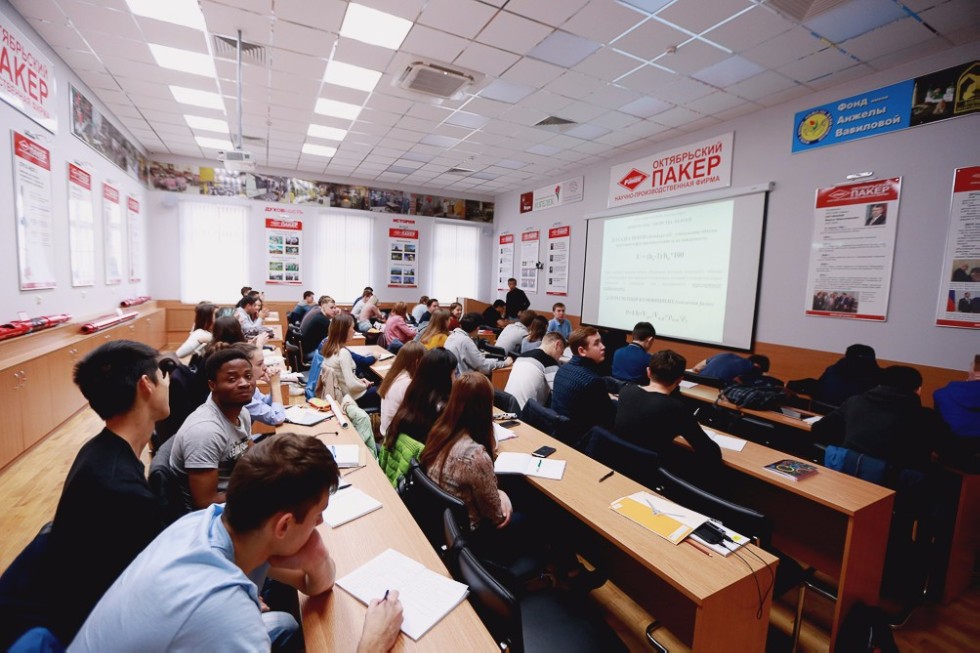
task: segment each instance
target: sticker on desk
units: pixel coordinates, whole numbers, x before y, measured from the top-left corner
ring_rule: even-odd
[[[613,501],[610,506],[613,510],[676,545],[680,543],[695,529],[708,519],[704,516],[655,495],[642,491]]]

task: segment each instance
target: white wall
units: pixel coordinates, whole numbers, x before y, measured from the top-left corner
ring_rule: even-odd
[[[0,0],[0,13],[17,27],[34,46],[44,52],[53,64],[57,88],[57,105],[58,133],[54,136],[4,102],[0,102],[0,212],[4,225],[0,233],[0,257],[4,271],[0,278],[0,321],[14,320],[20,310],[31,316],[66,312],[80,318],[114,311],[120,300],[147,293],[146,277],[154,274],[146,262],[146,241],[140,254],[144,262],[144,279],[139,283],[129,283],[125,274],[122,284],[107,287],[104,282],[102,211],[101,189],[103,182],[108,181],[120,187],[125,220],[125,197],[130,194],[141,200],[142,232],[146,233],[146,194],[141,184],[71,134],[69,83],[80,89],[101,113],[109,115],[104,106],[6,0]],[[56,289],[20,291],[19,287],[12,162],[12,130],[43,136],[39,142],[51,151],[52,203],[54,226],[53,242],[55,257]],[[70,256],[68,237],[68,194],[67,162],[74,162],[92,173],[96,248],[95,285],[87,288],[72,288],[71,283]],[[138,142],[117,122],[113,122],[134,143]],[[128,242],[124,242],[124,261],[128,260]]]
[[[954,168],[980,164],[980,114],[792,155],[793,117],[797,111],[976,59],[980,53],[980,44],[973,44],[816,93],[672,140],[667,140],[632,156],[563,175],[561,179],[585,174],[584,201],[522,216],[519,212],[519,194],[531,187],[496,197],[494,231],[518,233],[530,226],[544,228],[557,222],[572,225],[571,276],[567,303],[570,314],[581,313],[586,214],[605,210],[610,166],[730,131],[735,131],[732,188],[772,181],[776,185],[769,199],[756,341],[828,351],[842,351],[854,341],[873,345],[881,358],[964,370],[975,353],[980,353],[980,339],[975,331],[933,327],[942,268]],[[844,181],[846,174],[870,170],[880,177],[903,176],[903,184],[888,319],[882,323],[804,316],[804,309],[815,189]],[[534,309],[549,310],[554,300],[545,294],[539,278],[540,293],[529,295]],[[491,297],[497,295],[494,278],[485,285]],[[697,193],[684,198],[696,202]]]

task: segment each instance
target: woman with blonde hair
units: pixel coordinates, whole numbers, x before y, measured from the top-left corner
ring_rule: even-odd
[[[450,332],[449,327],[450,312],[443,310],[437,310],[432,316],[427,327],[420,337],[420,342],[429,350],[439,347],[443,347]]]

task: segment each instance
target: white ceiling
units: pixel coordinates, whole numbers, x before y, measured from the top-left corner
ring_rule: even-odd
[[[968,0],[851,0],[803,23],[783,16],[762,0],[364,0],[358,2],[414,22],[397,52],[338,35],[349,3],[345,0],[198,0],[209,34],[233,35],[241,28],[245,41],[267,46],[265,63],[244,66],[244,144],[262,166],[293,170],[328,179],[350,178],[490,195],[517,189],[524,190],[596,161],[623,157],[661,141],[951,47],[980,40],[980,1]],[[148,43],[213,55],[213,44],[203,31],[132,14],[125,0],[10,0],[17,9],[150,153],[164,153],[214,160],[218,151],[199,146],[194,136],[229,137],[190,129],[183,115],[224,118],[237,133],[235,63],[214,58],[218,79],[157,67]],[[488,76],[473,96],[441,101],[395,88],[391,82],[409,63],[422,58],[472,69]],[[322,82],[325,69],[331,59],[385,73],[371,93]],[[181,105],[173,98],[168,84],[222,93],[226,111]],[[319,97],[363,106],[356,120],[333,118],[313,113]],[[532,126],[551,114],[581,123],[560,134]],[[307,136],[310,123],[349,131],[341,142]],[[338,147],[332,159],[301,153],[304,143]],[[474,170],[470,175],[445,174],[456,166]]]

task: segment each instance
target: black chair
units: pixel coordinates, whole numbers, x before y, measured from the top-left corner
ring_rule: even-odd
[[[455,519],[448,509],[444,514],[447,560],[447,564],[456,579],[468,585],[470,590],[469,598],[484,624],[504,649],[517,653],[541,651],[561,651],[565,653],[600,651],[606,652],[627,651],[626,647],[607,624],[595,615],[595,611],[584,597],[552,588],[529,592],[517,592],[510,589],[493,575],[466,542],[464,534],[454,528]]]
[[[683,375],[684,380],[703,385],[716,388],[722,388],[727,384],[724,380],[713,377],[701,375],[693,372],[685,371]]]
[[[772,521],[763,514],[750,508],[734,503],[710,493],[670,472],[662,467],[654,471],[655,482],[652,487],[669,499],[685,507],[717,520],[727,527],[752,539],[758,546],[779,558],[779,563],[774,583],[774,598],[782,595],[794,587],[799,588],[792,634],[792,650],[796,650],[801,626],[806,590],[813,570],[804,568],[798,563],[771,545]]]
[[[403,500],[417,523],[429,541],[436,550],[441,550],[444,537],[443,530],[443,514],[447,509],[453,514],[460,526],[465,532],[469,532],[469,518],[467,508],[461,500],[445,491],[428,477],[416,460],[412,460],[407,475],[409,486],[402,495]]]
[[[553,410],[542,405],[533,399],[529,399],[521,412],[521,419],[529,425],[567,444],[573,445],[578,444],[570,441],[569,433],[570,419],[557,413]]]
[[[0,650],[6,651],[16,640],[32,627],[48,625],[49,618],[51,583],[46,572],[49,567],[47,559],[51,540],[51,533],[53,522],[48,522],[39,531],[33,539],[18,555],[0,577],[0,607],[5,617],[0,623]]]
[[[483,353],[485,357],[500,360],[504,360],[508,355],[506,351],[502,348],[487,344],[483,339],[477,339],[477,346]]]
[[[168,525],[191,511],[183,492],[180,480],[170,465],[171,450],[174,442],[174,438],[170,438],[161,445],[152,458],[148,478],[148,483],[157,500],[164,523]]]
[[[619,437],[600,426],[594,426],[585,434],[583,451],[588,456],[622,474],[646,486],[651,486],[654,472],[660,467],[660,456],[655,452],[627,441]]]
[[[505,412],[517,414],[519,415],[522,410],[520,404],[513,395],[502,390],[494,389],[494,398],[493,403],[495,407]]]

